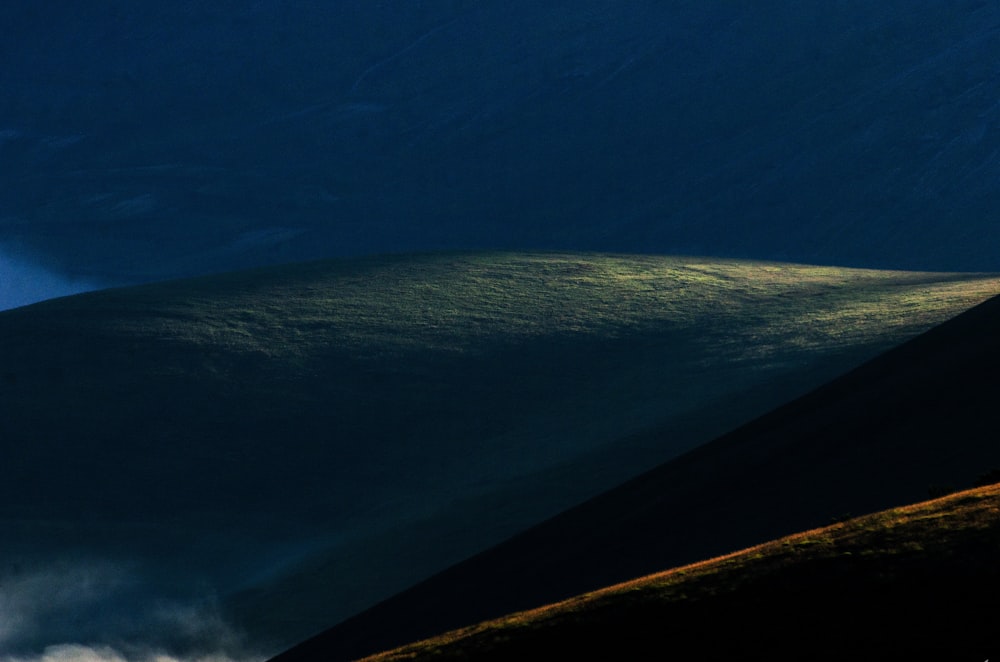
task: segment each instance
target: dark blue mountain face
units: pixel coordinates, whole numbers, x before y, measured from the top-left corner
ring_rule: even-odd
[[[549,247],[719,254],[855,265],[950,269],[999,269],[1000,228],[991,216],[1000,201],[1000,102],[1000,6],[983,0],[796,2],[549,0],[349,0],[286,3],[275,0],[201,2],[60,2],[48,0],[4,7],[0,51],[0,244],[42,254],[63,272],[120,281],[136,281],[325,256],[447,247]]]

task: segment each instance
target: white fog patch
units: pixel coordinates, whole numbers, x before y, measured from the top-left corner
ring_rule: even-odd
[[[6,310],[53,298],[99,289],[105,286],[93,281],[65,277],[44,268],[27,259],[16,256],[11,250],[0,247],[0,310]]]
[[[0,658],[4,662],[126,662],[125,658],[115,651],[109,648],[92,648],[80,645],[61,645],[48,647],[41,655],[34,657],[8,657]]]
[[[72,564],[56,564],[42,572],[16,572],[0,577],[0,650],[9,649],[19,642],[41,636],[47,621],[59,620],[70,614],[84,613],[107,596],[120,592],[127,588],[129,581],[127,572],[106,563],[76,563]]]
[[[143,575],[136,566],[118,561],[55,561],[31,570],[10,569],[0,576],[0,662],[259,662],[265,658],[246,647],[243,636],[225,623],[210,590],[165,597],[159,587],[165,578],[154,580]]]
[[[108,646],[88,646],[77,644],[62,644],[47,647],[40,655],[24,657],[0,657],[0,662],[260,662],[265,658],[259,657],[233,657],[223,654],[213,654],[177,657],[165,653],[152,651],[143,651],[124,652]]]

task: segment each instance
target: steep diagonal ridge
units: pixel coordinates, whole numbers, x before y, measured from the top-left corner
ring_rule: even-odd
[[[1000,343],[1000,299],[994,298],[769,414],[454,567],[278,656],[277,662],[297,662],[358,657],[481,620],[563,599],[572,595],[821,524],[846,513],[870,512],[925,497],[929,488],[968,484],[979,474],[1000,465],[1000,445],[995,441],[995,404],[1000,393]]]
[[[553,659],[665,659],[695,653],[700,659],[738,658],[749,651],[768,660],[927,659],[984,660],[1000,652],[1000,636],[995,627],[1000,607],[995,597],[1000,587],[1000,571],[995,556],[1000,540],[1000,486],[994,485],[923,503],[888,510],[819,529],[811,530],[713,559],[655,574],[531,611],[518,613],[374,656],[369,661],[441,659],[509,660],[549,656]]]

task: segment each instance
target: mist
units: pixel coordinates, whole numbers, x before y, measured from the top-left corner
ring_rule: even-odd
[[[254,662],[264,658],[233,658],[224,654],[214,654],[185,657],[178,657],[165,653],[151,650],[140,652],[125,653],[109,646],[89,646],[77,644],[66,644],[47,647],[44,652],[36,656],[22,657],[0,657],[0,662]]]
[[[0,652],[0,662],[259,662],[265,656],[249,650],[239,632],[225,623],[214,599],[188,591],[183,594],[167,595],[159,586],[163,580],[142,571],[138,565],[120,561],[96,560],[58,560],[27,569],[11,563],[0,576]]]
[[[0,310],[7,310],[49,299],[100,289],[107,286],[96,281],[84,279],[76,279],[59,274],[20,256],[13,249],[0,247]]]

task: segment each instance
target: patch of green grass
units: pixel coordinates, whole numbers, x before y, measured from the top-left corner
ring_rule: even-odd
[[[552,335],[612,336],[649,330],[694,333],[704,329],[735,335],[731,341],[744,345],[749,356],[762,356],[789,342],[793,348],[852,344],[890,328],[914,333],[994,293],[996,280],[989,276],[926,274],[686,258],[543,254],[455,254],[313,264],[106,292],[31,308],[34,316],[45,310],[85,313],[102,335],[170,341],[196,347],[264,357],[294,369],[335,347],[341,352],[382,361],[417,352],[467,353]]]

